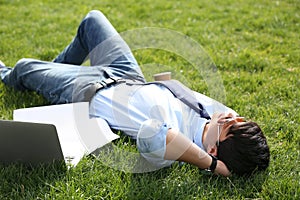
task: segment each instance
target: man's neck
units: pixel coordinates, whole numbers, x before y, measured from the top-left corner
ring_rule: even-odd
[[[202,144],[203,144],[206,138],[207,134],[210,124],[211,123],[206,123],[206,124],[203,130],[202,139]]]

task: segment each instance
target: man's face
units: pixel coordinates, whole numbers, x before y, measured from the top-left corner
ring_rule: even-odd
[[[208,153],[215,155],[217,154],[217,148],[220,142],[224,141],[225,140],[232,135],[228,134],[229,130],[232,125],[237,123],[241,123],[245,122],[243,117],[238,117],[231,113],[217,113],[212,116],[207,133],[205,141],[203,143]]]

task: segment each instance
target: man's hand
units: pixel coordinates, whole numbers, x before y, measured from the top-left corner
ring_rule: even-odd
[[[231,174],[227,167],[222,161],[218,160],[217,159],[217,164],[216,168],[214,172],[215,174],[220,175],[227,177],[231,175]]]

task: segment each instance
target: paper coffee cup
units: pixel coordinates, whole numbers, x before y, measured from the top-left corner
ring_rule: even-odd
[[[171,80],[171,72],[164,72],[162,73],[154,74],[153,76],[155,81],[158,81]]]

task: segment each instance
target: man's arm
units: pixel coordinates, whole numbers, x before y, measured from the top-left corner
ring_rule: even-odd
[[[201,169],[205,169],[209,168],[212,162],[212,157],[208,155],[208,154],[195,144],[183,135],[173,129],[169,129],[167,133],[166,144],[166,152],[164,158],[168,160],[176,160],[186,162],[195,165]],[[216,168],[214,172],[215,174],[219,174],[225,176],[230,176],[230,173],[226,166],[222,161],[218,160]]]

